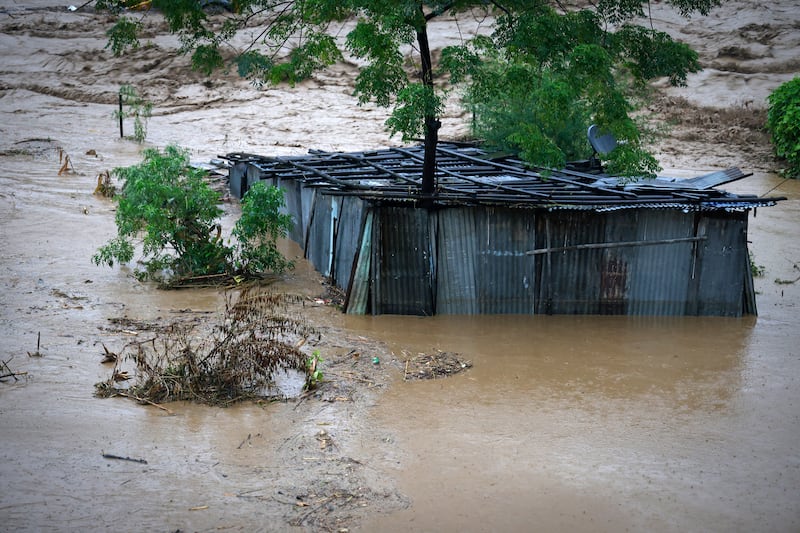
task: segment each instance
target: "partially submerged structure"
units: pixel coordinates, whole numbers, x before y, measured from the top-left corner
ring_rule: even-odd
[[[784,199],[734,195],[714,188],[746,176],[737,168],[688,180],[658,179],[629,183],[583,168],[540,173],[511,158],[494,158],[476,147],[441,143],[438,149],[437,191],[426,198],[420,192],[423,147],[396,148],[360,153],[313,152],[306,156],[268,157],[239,153],[228,154],[231,193],[240,198],[259,179],[284,189],[288,211],[296,222],[290,238],[298,242],[313,265],[346,293],[345,311],[357,314],[589,314],[738,316],[757,313],[747,243],[748,212]]]

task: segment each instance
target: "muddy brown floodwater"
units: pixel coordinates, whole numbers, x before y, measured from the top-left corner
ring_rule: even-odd
[[[88,258],[115,232],[113,203],[91,195],[99,172],[138,162],[140,146],[118,138],[112,111],[119,84],[133,82],[157,104],[148,131],[148,145],[181,144],[200,162],[229,151],[301,153],[308,148],[359,151],[392,143],[383,131],[384,110],[355,106],[351,95],[355,66],[348,63],[297,88],[259,91],[226,74],[207,83],[169,53],[175,46],[152,17],[152,41],[130,59],[114,59],[104,50],[106,18],[86,10],[70,14],[60,2],[1,2],[0,6],[0,359],[20,377],[0,382],[0,530],[230,531],[800,531],[800,240],[800,182],[777,177],[764,144],[736,144],[740,131],[730,128],[730,137],[689,138],[680,127],[660,145],[663,166],[681,176],[735,164],[758,174],[727,187],[736,193],[783,195],[789,200],[751,215],[750,240],[755,263],[765,271],[756,281],[759,316],[738,319],[539,316],[411,317],[352,317],[316,302],[326,292],[321,279],[302,260],[274,289],[307,297],[302,311],[320,331],[326,381],[316,396],[286,402],[245,404],[226,409],[174,403],[166,411],[125,400],[94,398],[93,384],[108,377],[101,353],[153,334],[147,324],[211,320],[223,308],[223,296],[215,290],[160,291],[132,280],[129,268],[95,268]],[[768,92],[795,72],[800,15],[793,1],[767,3],[731,2],[711,19],[684,24],[656,9],[655,23],[696,43],[708,70],[692,78],[684,96],[688,115],[709,104],[736,105],[748,98],[761,102]],[[457,353],[474,367],[446,380],[402,381],[407,358],[438,350]],[[453,111],[444,136],[463,133],[464,117]],[[465,25],[444,21],[436,30],[440,36],[455,36]],[[70,157],[73,171],[59,176],[59,148]],[[236,202],[225,203],[227,228],[237,217]],[[300,251],[287,242],[284,252],[295,257]]]

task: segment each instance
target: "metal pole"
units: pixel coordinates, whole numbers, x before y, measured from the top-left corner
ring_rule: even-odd
[[[559,247],[549,247],[541,249],[537,249],[525,252],[526,255],[533,255],[548,254],[548,260],[551,253],[559,253],[568,251],[594,249],[601,249],[623,247],[633,247],[653,245],[673,244],[691,242],[705,241],[707,237],[689,237],[685,238],[680,238],[656,240],[623,242],[593,243]]]
[[[123,97],[121,93],[119,95],[119,123],[120,139],[124,138],[123,127]]]

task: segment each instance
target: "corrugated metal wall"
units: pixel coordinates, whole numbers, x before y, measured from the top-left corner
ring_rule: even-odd
[[[242,190],[244,181],[249,164],[241,161],[234,164],[229,170],[229,186],[232,195],[241,199],[245,191]]]
[[[277,184],[286,190],[286,210],[297,222],[290,236],[304,247],[306,257],[319,272],[348,293],[347,312],[381,314],[548,314],[709,315],[736,316],[755,310],[754,295],[746,290],[751,279],[746,240],[748,212],[686,212],[675,209],[627,209],[601,213],[589,210],[539,210],[483,206],[464,206],[427,210],[401,204],[369,204],[354,196],[336,196],[289,179]],[[258,168],[251,166],[235,170],[243,186],[257,178]]]
[[[302,215],[303,211],[302,206],[302,184],[294,180],[282,180],[275,185],[284,189],[284,197],[286,205],[284,209],[286,213],[291,215],[294,223],[292,229],[289,233],[289,237],[303,248],[306,226]]]
[[[377,210],[372,232],[373,236],[372,257],[373,286],[372,291],[372,314],[434,315],[433,282],[433,262],[434,252],[432,248],[430,210],[391,206],[384,206]]]
[[[333,261],[332,280],[335,285],[346,289],[350,282],[355,258],[360,246],[362,229],[364,224],[364,202],[358,197],[341,197],[341,207],[334,235],[335,244]]]
[[[444,210],[438,213],[438,224],[436,235],[438,246],[436,309],[440,314],[476,314],[480,312],[478,298],[479,244],[478,239],[480,223],[475,219],[482,219],[482,210],[462,207]]]
[[[353,275],[349,284],[341,287],[347,290],[346,312],[350,314],[367,314],[370,310],[369,306],[372,282],[372,253],[374,210],[369,208],[365,208],[364,220],[354,260]]]
[[[542,314],[595,314],[599,312],[602,249],[573,249],[542,254],[538,256],[542,266],[538,269],[540,279],[536,312]],[[582,244],[604,242],[605,234],[604,216],[588,211],[554,211],[542,213],[538,219],[538,237],[536,243],[538,249],[567,248]]]
[[[536,285],[535,261],[533,257],[526,255],[526,251],[533,248],[536,240],[535,211],[524,209],[496,208],[476,209],[478,213],[477,237],[479,258],[477,262],[477,286],[478,312],[484,314],[529,314],[534,312]]]
[[[360,293],[372,292],[372,314],[392,313],[413,314],[525,314],[704,315],[740,316],[747,307],[745,287],[749,274],[746,241],[746,214],[716,216],[671,210],[628,210],[602,214],[589,211],[541,211],[461,207],[432,212],[434,247],[425,229],[431,223],[424,211],[404,208],[379,208],[378,226],[372,229],[372,276],[353,280],[358,283],[372,283],[368,289],[358,287]],[[586,244],[599,244],[595,249],[562,249]],[[552,253],[525,254],[528,250],[557,249]],[[602,247],[603,243],[622,243],[626,245]],[[689,241],[696,237],[706,237],[706,241]],[[436,299],[429,299],[432,290]]]
[[[743,296],[747,275],[751,277],[746,239],[747,229],[747,219],[738,214],[720,213],[714,216],[703,217],[697,230],[707,237],[699,246],[698,273],[697,314],[717,316],[740,316],[743,311]]]
[[[631,263],[634,267],[631,277],[628,298],[629,303],[628,314],[635,315],[682,315],[686,313],[690,287],[695,273],[694,251],[698,243],[688,242],[634,247],[629,251],[636,256]],[[638,210],[629,214],[635,216],[637,227],[634,240],[646,242],[680,238],[688,238],[694,236],[695,215],[675,210]]]
[[[599,300],[597,312],[601,314],[630,314],[631,277],[634,269],[638,264],[638,247],[617,247],[601,249],[600,260],[600,287]],[[637,213],[616,211],[605,214],[604,220],[604,233],[601,242],[612,243],[632,242],[638,240],[638,226]]]
[[[340,209],[341,198],[317,192],[313,197],[310,220],[307,230],[305,252],[306,257],[323,276],[330,276],[333,261],[334,243],[334,231]]]

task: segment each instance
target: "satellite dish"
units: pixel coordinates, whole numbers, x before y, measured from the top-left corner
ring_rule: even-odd
[[[613,151],[617,147],[617,142],[613,134],[601,132],[597,125],[593,124],[588,128],[587,134],[588,139],[596,155],[597,154],[607,154]]]

